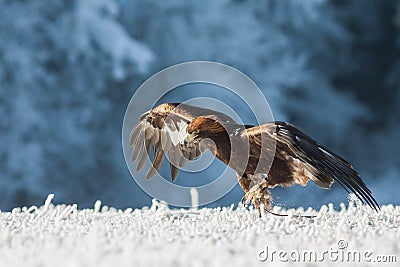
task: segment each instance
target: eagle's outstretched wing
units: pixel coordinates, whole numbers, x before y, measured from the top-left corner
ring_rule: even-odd
[[[187,124],[195,118],[199,116],[210,116],[222,122],[233,122],[233,119],[225,114],[212,110],[184,104],[176,103],[164,103],[147,112],[140,117],[139,122],[131,131],[129,143],[132,148],[132,161],[135,162],[138,158],[137,171],[140,171],[144,166],[149,154],[151,147],[153,147],[154,153],[154,160],[146,176],[148,180],[157,173],[161,167],[165,153],[168,155],[172,180],[174,181],[178,173],[178,168],[183,166],[187,160],[191,160],[199,156],[203,151],[199,143],[190,144],[185,146],[180,143],[184,137]]]
[[[289,185],[295,183],[305,185],[310,178],[315,183],[320,187],[328,189],[335,180],[349,193],[353,193],[362,201],[375,210],[379,210],[379,206],[369,190],[351,164],[336,154],[317,142],[297,128],[285,122],[273,122],[247,129],[247,134],[251,137],[265,133],[276,140],[276,149],[274,161],[270,173],[276,180],[274,185]],[[273,173],[278,170],[281,173]]]

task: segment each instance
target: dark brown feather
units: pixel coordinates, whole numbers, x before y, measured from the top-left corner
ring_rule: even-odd
[[[156,152],[155,158],[153,162],[151,167],[150,167],[146,177],[146,179],[150,179],[152,177],[160,170],[162,163],[164,155],[164,151],[161,149]]]

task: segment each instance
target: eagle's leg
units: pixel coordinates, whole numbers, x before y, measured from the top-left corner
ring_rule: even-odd
[[[261,214],[261,209],[262,205],[265,211],[269,211],[271,209],[272,197],[268,189],[268,184],[267,180],[264,179],[261,183],[255,185],[248,190],[242,200],[242,204],[244,202],[245,206],[251,202],[258,211],[259,217],[261,217],[262,213]]]
[[[249,191],[251,182],[251,179],[245,174],[242,176],[238,174],[237,173],[238,181],[240,186],[246,194]],[[242,203],[243,204],[244,204],[245,196],[244,196],[241,201]]]

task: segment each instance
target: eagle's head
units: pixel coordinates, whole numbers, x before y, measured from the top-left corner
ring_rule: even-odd
[[[207,138],[213,139],[217,136],[222,133],[226,133],[226,129],[217,119],[210,116],[202,116],[194,119],[188,123],[186,130],[186,135],[184,141],[184,145],[195,141],[201,142],[200,141]]]

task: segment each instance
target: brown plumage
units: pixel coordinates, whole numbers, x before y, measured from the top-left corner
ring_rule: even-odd
[[[267,212],[271,209],[272,198],[268,189],[277,186],[290,186],[296,184],[305,186],[310,179],[319,186],[328,190],[335,180],[349,193],[353,193],[362,201],[375,210],[379,211],[379,206],[369,190],[358,174],[348,162],[311,138],[295,127],[285,122],[271,122],[258,126],[240,125],[227,115],[213,110],[177,103],[166,103],[159,106],[142,115],[138,124],[131,132],[130,143],[133,149],[132,161],[139,159],[137,170],[140,171],[143,167],[151,145],[154,150],[154,161],[147,174],[148,179],[155,175],[160,168],[166,152],[169,158],[172,180],[174,181],[178,173],[178,168],[188,161],[198,157],[208,148],[220,160],[236,171],[239,183],[245,194],[244,198],[247,205],[250,201],[258,210],[260,215],[262,205]]]

